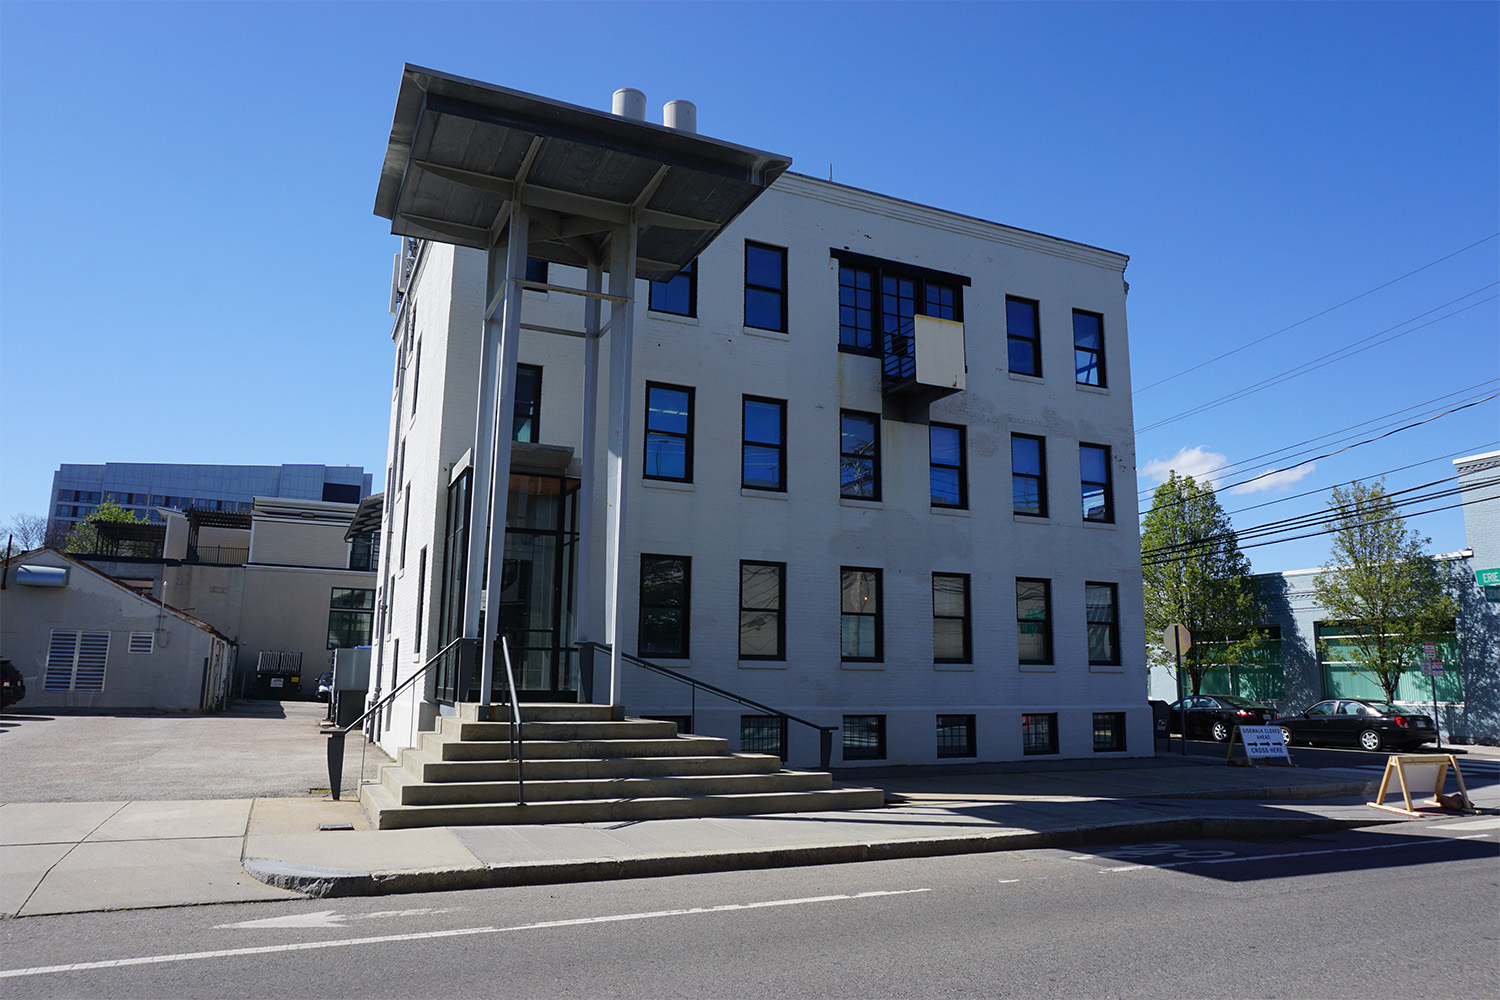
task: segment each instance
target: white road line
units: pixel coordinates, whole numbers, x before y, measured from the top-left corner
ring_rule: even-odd
[[[1330,849],[1269,855],[1251,855],[1227,858],[1200,860],[1191,860],[1153,865],[1132,865],[1100,869],[1101,873],[1123,872],[1141,870],[1154,870],[1192,865],[1236,863],[1359,852],[1375,850],[1387,850],[1402,847],[1443,844],[1448,842],[1451,838],[1437,838],[1397,843],[1348,848]]]
[[[1480,819],[1440,824],[1435,824],[1430,828],[1440,830],[1492,829],[1500,829],[1500,816]]]
[[[507,927],[491,926],[313,942],[303,942],[187,953],[147,956],[20,969],[0,970],[0,979],[60,973],[266,954],[273,954],[395,942],[404,942],[661,918],[751,910],[774,907],[853,900],[928,892],[929,888],[875,891],[702,907],[548,921]]]

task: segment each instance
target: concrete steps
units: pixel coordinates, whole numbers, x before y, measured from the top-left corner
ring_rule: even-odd
[[[614,720],[610,705],[522,705],[523,769],[511,757],[510,722],[477,722],[472,706],[461,706],[458,717],[442,717],[436,731],[421,734],[417,747],[403,751],[398,763],[382,769],[380,782],[361,786],[360,801],[376,829],[437,826],[565,823],[876,808],[885,804],[882,790],[834,788],[827,773],[783,770],[779,759],[773,755],[730,753],[725,739],[678,735],[674,723],[636,719]],[[524,777],[524,803],[518,803],[518,777]]]

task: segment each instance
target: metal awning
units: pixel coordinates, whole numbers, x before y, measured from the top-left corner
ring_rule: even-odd
[[[250,529],[252,525],[252,515],[248,512],[217,511],[191,507],[183,512],[189,521],[190,529],[195,532],[203,527],[239,529]]]
[[[644,278],[666,280],[697,256],[716,235],[792,164],[790,158],[407,64],[404,71],[373,212],[392,221],[392,233],[488,250],[498,240],[512,200],[524,205],[532,216],[528,256],[580,267],[597,257],[605,234],[637,217],[639,226],[637,274]]]
[[[376,493],[362,499],[354,516],[347,529],[344,537],[347,541],[364,534],[378,533],[382,523],[384,493]]]

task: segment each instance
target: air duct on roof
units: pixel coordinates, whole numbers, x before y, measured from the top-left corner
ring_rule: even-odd
[[[678,99],[665,104],[663,110],[663,124],[667,127],[688,133],[697,133],[696,112],[696,106],[692,101]]]
[[[614,92],[612,110],[614,115],[644,122],[646,113],[646,96],[642,91],[632,88],[622,88]]]

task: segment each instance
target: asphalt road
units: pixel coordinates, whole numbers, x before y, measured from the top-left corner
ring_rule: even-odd
[[[0,925],[0,992],[9,997],[684,997],[1161,997],[1474,998],[1500,995],[1500,816],[1415,821],[1391,827],[1278,842],[1199,842],[1023,852],[579,885],[31,918]]]

